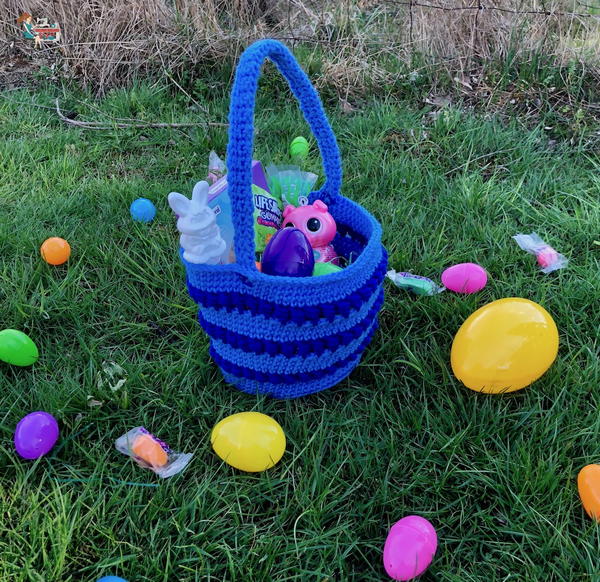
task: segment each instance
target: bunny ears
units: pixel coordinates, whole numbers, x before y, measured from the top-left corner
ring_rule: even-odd
[[[205,181],[199,181],[193,188],[191,200],[179,193],[175,192],[171,192],[168,196],[168,202],[170,207],[177,215],[182,216],[191,213],[194,208],[198,208],[206,206],[208,198],[209,183]]]

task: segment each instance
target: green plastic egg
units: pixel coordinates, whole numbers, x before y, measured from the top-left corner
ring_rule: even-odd
[[[329,262],[316,262],[314,266],[313,272],[313,276],[320,276],[330,274],[341,271],[342,268]]]
[[[21,366],[27,366],[31,365],[37,361],[39,354],[37,347],[33,341],[24,333],[20,331],[12,329],[6,329],[0,332],[0,360],[12,365]]]
[[[290,156],[294,159],[300,161],[304,161],[308,157],[309,149],[309,144],[307,140],[303,136],[298,136],[291,141],[290,148]]]

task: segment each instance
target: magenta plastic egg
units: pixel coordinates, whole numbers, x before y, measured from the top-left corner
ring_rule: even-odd
[[[385,542],[383,557],[384,566],[387,573],[393,580],[404,581],[412,580],[423,573],[429,566],[437,549],[437,535],[435,529],[429,521],[419,516],[413,515],[401,519],[392,526]]]
[[[314,258],[313,250],[306,236],[297,228],[287,227],[278,231],[272,236],[263,253],[261,269],[262,273],[270,275],[296,277],[304,277],[313,276]]]
[[[457,293],[462,293],[469,294],[477,292],[484,288],[487,282],[487,272],[480,266],[473,263],[461,263],[448,268],[443,272],[441,277],[442,283],[446,288]]]
[[[14,442],[17,453],[22,457],[26,459],[36,459],[48,453],[53,447],[58,439],[59,431],[58,424],[55,418],[49,413],[42,411],[36,411],[27,415],[20,420],[16,427],[14,435]]]

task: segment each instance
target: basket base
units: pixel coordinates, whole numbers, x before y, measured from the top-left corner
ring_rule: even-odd
[[[301,382],[293,384],[280,384],[256,381],[238,377],[221,370],[223,376],[226,382],[233,385],[240,390],[249,394],[262,394],[281,399],[291,399],[315,393],[329,388],[340,382],[347,377],[358,364],[362,354],[360,354],[343,367],[331,374],[314,381]]]

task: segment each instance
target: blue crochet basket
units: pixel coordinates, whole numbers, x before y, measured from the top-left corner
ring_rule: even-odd
[[[358,364],[377,327],[377,314],[383,302],[383,283],[388,255],[381,244],[381,225],[363,208],[340,194],[342,175],[339,149],[317,93],[289,50],[280,41],[264,40],[252,44],[240,58],[231,95],[227,157],[228,179],[233,216],[236,263],[221,265],[192,264],[182,259],[186,269],[189,294],[199,304],[199,322],[210,338],[210,354],[221,369],[225,380],[245,392],[266,394],[279,398],[294,398],[329,388],[344,379]],[[323,161],[326,181],[320,190],[311,193],[310,202],[320,199],[326,203],[337,224],[337,234],[333,242],[337,254],[347,258],[351,263],[341,271],[323,276],[298,278],[269,276],[258,271],[255,262],[251,168],[254,130],[253,119],[260,68],[266,57],[272,60],[289,83],[316,138]]]

